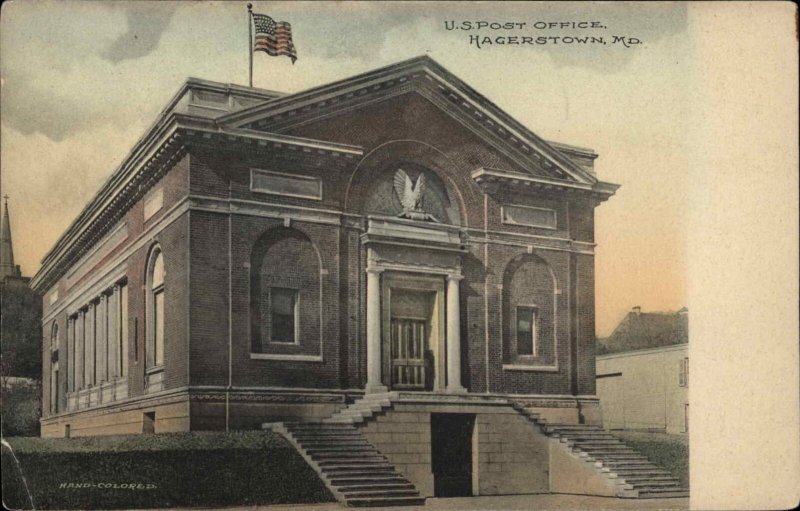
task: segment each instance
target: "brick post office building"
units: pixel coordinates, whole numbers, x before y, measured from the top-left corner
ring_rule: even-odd
[[[354,504],[389,502],[358,499],[366,494],[336,486],[338,470],[369,478],[375,470],[397,470],[403,475],[389,475],[392,496],[519,493],[552,491],[634,496],[670,494],[663,481],[643,486],[647,475],[658,474],[600,431],[601,413],[595,390],[594,208],[613,194],[618,186],[600,181],[593,170],[594,151],[541,139],[431,59],[420,57],[292,95],[190,78],[46,256],[31,285],[43,295],[45,402],[54,401],[41,420],[43,437],[270,428],[288,437],[341,500]],[[619,475],[647,472],[628,484]]]
[[[255,428],[267,418],[322,418],[366,391],[394,390],[515,395],[552,417],[597,422],[600,417],[595,393],[594,280],[594,208],[614,193],[616,186],[599,180],[593,171],[594,151],[543,140],[429,58],[421,57],[292,95],[190,78],[43,260],[31,285],[43,295],[43,323],[46,336],[45,380],[58,351],[60,402],[41,419],[44,436],[139,432],[149,427],[157,431]]]
[[[45,393],[58,388],[58,403],[41,418],[43,436],[256,428],[263,422],[325,418],[364,394],[391,391],[413,394],[505,396],[555,422],[600,424],[600,411],[595,392],[594,279],[594,208],[612,195],[618,186],[600,181],[593,170],[594,151],[543,140],[431,59],[420,57],[292,95],[190,78],[46,256],[31,285],[43,295]],[[60,367],[56,386],[47,381],[55,359]]]

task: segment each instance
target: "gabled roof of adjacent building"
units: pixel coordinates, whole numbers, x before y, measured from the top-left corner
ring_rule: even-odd
[[[188,145],[214,143],[243,149],[256,148],[273,151],[293,151],[317,158],[328,158],[340,167],[364,154],[364,147],[291,136],[282,133],[294,126],[409,92],[419,93],[496,148],[520,168],[514,169],[474,169],[472,177],[480,187],[513,186],[521,191],[558,189],[570,193],[588,194],[600,201],[612,195],[619,186],[598,181],[591,164],[597,155],[588,149],[545,141],[429,57],[422,56],[293,94],[190,78],[170,101],[144,135],[43,259],[41,267],[30,285],[40,292],[46,291],[94,243],[117,224],[130,205],[143,196],[168,169],[185,154]]]
[[[640,307],[634,307],[619,324],[608,338],[597,338],[597,354],[599,355],[624,352],[663,347],[688,343],[688,311],[685,307],[675,312],[642,312]]]

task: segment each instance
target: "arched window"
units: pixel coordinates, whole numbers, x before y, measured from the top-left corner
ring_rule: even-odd
[[[165,287],[164,283],[165,275],[162,251],[157,246],[152,252],[149,260],[147,278],[147,332],[146,359],[148,368],[162,367],[164,360],[164,309]]]
[[[51,360],[50,383],[50,407],[51,413],[57,413],[58,409],[59,388],[58,384],[59,368],[58,359],[59,337],[58,324],[54,321],[51,328],[50,345]]]
[[[504,362],[511,363],[555,367],[556,363],[556,306],[557,286],[552,270],[545,260],[534,254],[524,254],[511,259],[504,273],[503,291],[504,337]]]
[[[313,244],[305,234],[295,229],[280,227],[268,231],[255,243],[251,258],[251,319],[252,353],[287,355],[315,355],[319,353],[321,334],[321,265],[319,256]]]

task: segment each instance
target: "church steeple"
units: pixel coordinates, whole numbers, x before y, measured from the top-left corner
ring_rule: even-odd
[[[7,277],[20,277],[21,273],[20,268],[14,264],[14,259],[8,205],[8,195],[4,196],[5,201],[2,222],[0,229],[0,282]]]

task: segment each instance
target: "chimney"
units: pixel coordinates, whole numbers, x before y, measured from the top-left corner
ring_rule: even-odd
[[[639,306],[634,306],[633,308],[632,306],[632,311],[635,315],[639,316],[641,313],[641,307]]]

